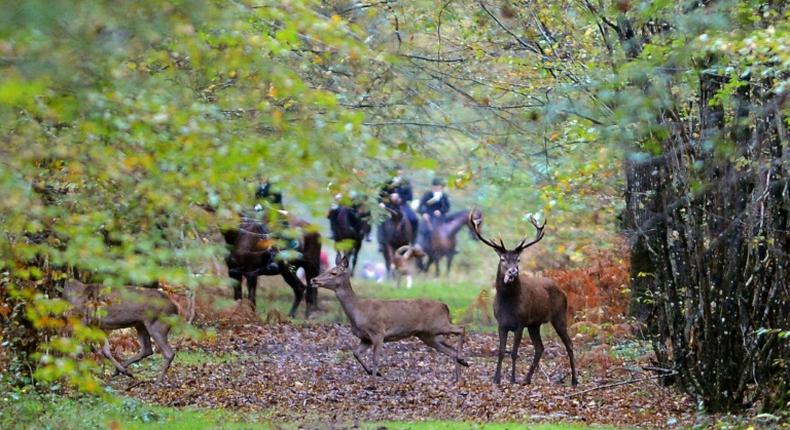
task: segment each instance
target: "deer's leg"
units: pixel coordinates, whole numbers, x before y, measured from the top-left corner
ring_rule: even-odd
[[[246,282],[247,284],[248,298],[252,304],[254,311],[256,308],[257,284],[257,273],[253,273],[255,274],[245,275]]]
[[[130,377],[134,376],[123,366],[115,359],[111,352],[111,347],[108,339],[106,337],[101,349],[102,354],[115,366],[117,372]]]
[[[175,353],[174,349],[167,343],[167,338],[170,328],[168,324],[162,321],[156,321],[152,322],[146,322],[146,329],[147,329],[164,358],[164,363],[160,374],[156,382],[158,384],[162,382],[166,373],[170,366],[174,357]]]
[[[295,273],[286,268],[282,272],[282,276],[288,285],[292,288],[294,295],[294,300],[291,308],[288,314],[291,318],[295,317],[296,311],[304,296],[305,291],[305,287],[298,278]]]
[[[544,347],[540,335],[540,324],[536,325],[530,326],[528,328],[530,338],[533,344],[535,351],[533,361],[530,367],[526,380],[526,384],[531,384],[532,378],[534,373],[538,366],[541,357],[544,351]]]
[[[505,354],[506,343],[507,343],[508,330],[502,327],[499,327],[499,345],[497,365],[494,377],[494,383],[498,385],[501,383],[501,370],[502,364]]]
[[[359,363],[363,368],[368,375],[372,375],[372,371],[365,365],[362,359],[362,355],[371,347],[371,343],[369,341],[361,340],[360,344],[354,349],[353,353],[354,357]],[[376,376],[382,376],[379,372]]]
[[[443,335],[439,335],[435,336],[435,340],[444,350],[434,347],[441,352],[453,358],[453,359],[457,364],[465,367],[469,366],[468,362],[461,357],[465,334],[465,329],[459,327],[458,330],[449,331],[448,334],[454,334],[459,336],[458,344],[455,348],[447,342]],[[434,346],[429,344],[429,346],[435,347]]]
[[[375,384],[375,376],[382,376],[378,369],[378,360],[381,348],[383,345],[383,338],[379,337],[371,338],[372,348],[373,346],[372,361],[372,366],[370,374],[372,379]]]
[[[518,327],[514,332],[514,338],[511,353],[512,364],[511,369],[511,383],[515,383],[516,375],[516,363],[518,356],[518,352],[523,334],[523,327]]]
[[[465,327],[454,327],[456,333],[459,337],[458,340],[458,344],[456,348],[456,355],[455,359],[456,363],[455,370],[455,382],[457,383],[460,379],[460,375],[461,371],[460,366],[462,365],[468,368],[469,364],[466,360],[462,358],[462,354],[463,346],[465,338]],[[457,332],[460,330],[460,333]]]
[[[440,335],[430,334],[426,334],[418,336],[425,344],[450,357],[455,360],[457,358],[458,354],[457,350],[453,347],[447,344],[442,340]]]
[[[461,326],[452,326],[452,328],[449,332],[449,334],[453,334],[459,336],[458,344],[455,350],[457,354],[456,361],[459,364],[468,367],[469,365],[468,363],[462,356],[463,345],[465,341],[465,327]],[[439,336],[438,340],[446,345],[452,347],[444,340],[443,336]]]
[[[138,338],[141,348],[139,352],[135,356],[131,357],[122,363],[122,366],[125,368],[153,354],[153,350],[152,347],[149,333],[146,329],[144,325],[139,325],[135,327],[137,332]]]
[[[569,357],[572,375],[572,385],[574,386],[578,385],[577,372],[576,372],[574,356],[572,343],[567,330],[566,319],[565,321],[564,314],[562,318],[558,318],[552,321],[552,325],[564,344]]]

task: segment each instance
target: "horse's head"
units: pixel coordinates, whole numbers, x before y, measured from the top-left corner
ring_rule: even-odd
[[[391,193],[388,204],[385,204],[384,208],[390,215],[391,219],[397,223],[403,218],[403,213],[401,208],[402,200],[398,193]]]

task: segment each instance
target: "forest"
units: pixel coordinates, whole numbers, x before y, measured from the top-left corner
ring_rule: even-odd
[[[790,3],[773,0],[343,0],[0,1],[0,429],[198,429],[361,428],[380,429],[790,428]]]

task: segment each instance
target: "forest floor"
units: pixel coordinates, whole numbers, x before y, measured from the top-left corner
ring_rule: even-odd
[[[694,404],[690,398],[654,379],[580,393],[605,384],[650,377],[655,375],[642,369],[649,364],[645,346],[626,339],[602,349],[599,341],[579,334],[574,340],[580,381],[579,387],[571,387],[567,354],[555,336],[544,336],[546,350],[532,385],[522,384],[533,354],[533,348],[527,340],[522,344],[517,365],[517,384],[509,383],[510,357],[505,358],[502,386],[492,384],[498,342],[493,328],[467,334],[464,352],[471,366],[462,370],[462,380],[457,384],[452,382],[454,366],[451,359],[425,346],[416,339],[387,344],[383,350],[380,367],[384,376],[373,383],[353,358],[352,349],[358,342],[344,321],[336,323],[337,311],[333,296],[323,296],[322,307],[327,310],[308,321],[282,319],[279,312],[269,312],[269,323],[254,313],[246,302],[231,306],[210,318],[198,316],[197,325],[208,330],[209,336],[173,336],[179,354],[161,386],[152,383],[162,361],[158,353],[133,369],[138,375],[135,381],[124,377],[108,378],[109,385],[118,393],[152,404],[179,407],[214,408],[262,413],[273,423],[296,423],[307,428],[343,427],[369,422],[445,420],[469,422],[558,422],[607,425],[630,428],[689,428],[694,420]],[[136,346],[131,333],[113,336],[116,353],[130,354]],[[288,292],[282,289],[268,297],[287,304]]]

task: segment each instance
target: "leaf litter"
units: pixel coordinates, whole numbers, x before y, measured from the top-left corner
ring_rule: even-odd
[[[602,366],[590,365],[600,353],[600,342],[580,336],[573,341],[578,362],[587,364],[580,367],[580,386],[572,387],[568,384],[569,364],[564,348],[553,337],[545,340],[546,349],[532,386],[521,384],[534,354],[530,342],[522,343],[517,364],[517,384],[509,384],[510,356],[505,357],[503,385],[497,387],[492,382],[498,342],[495,333],[468,333],[463,351],[471,366],[462,370],[462,380],[457,384],[452,382],[454,365],[451,359],[428,348],[416,339],[386,344],[382,351],[380,368],[384,376],[373,382],[353,357],[352,351],[358,342],[346,325],[333,323],[286,323],[269,324],[243,313],[230,312],[216,327],[216,336],[200,340],[177,339],[178,350],[218,357],[234,356],[239,358],[188,364],[175,362],[161,386],[150,382],[130,384],[126,378],[111,378],[108,383],[117,390],[149,403],[178,407],[220,408],[264,412],[275,422],[298,422],[309,417],[339,422],[424,420],[449,420],[482,422],[529,421],[567,421],[646,428],[689,427],[694,421],[694,404],[691,398],[656,381],[628,384],[569,397],[573,393],[608,383],[653,375],[641,369],[647,359],[621,360]]]

